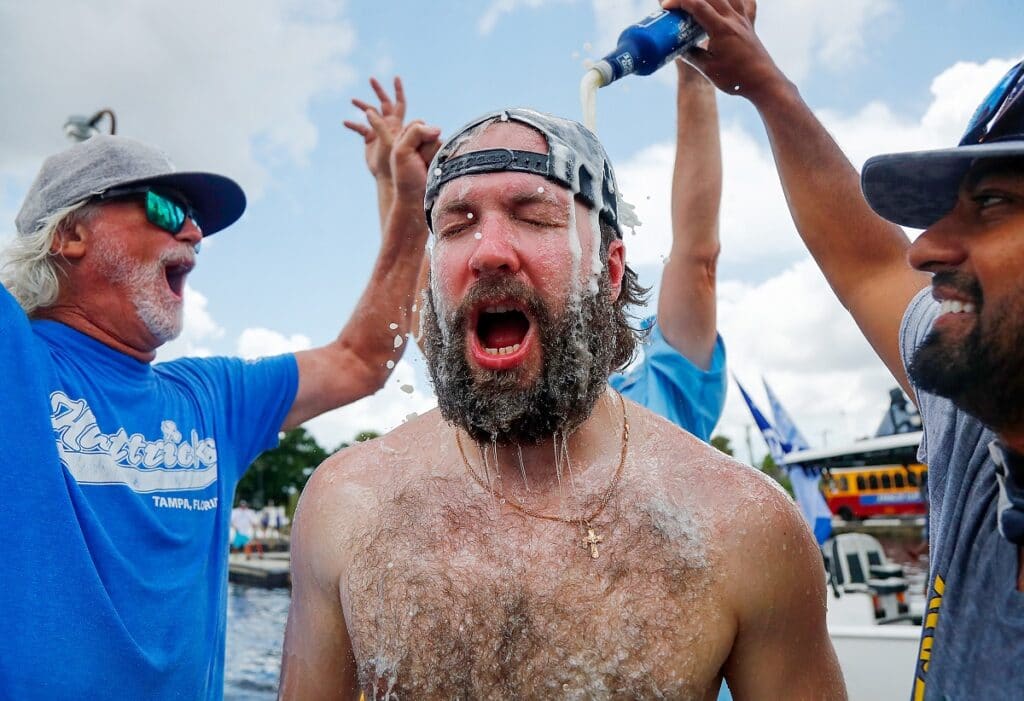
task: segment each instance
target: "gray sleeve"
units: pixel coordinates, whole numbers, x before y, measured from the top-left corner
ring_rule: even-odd
[[[899,334],[899,347],[905,370],[909,368],[911,359],[915,351],[926,337],[939,313],[940,305],[931,295],[931,287],[927,286],[912,298],[904,315]],[[928,426],[931,418],[934,427],[940,420],[952,419],[951,413],[952,405],[947,401],[919,390],[914,386],[915,402],[919,409],[925,428],[918,452],[918,459],[923,463],[927,463]]]
[[[913,297],[904,315],[900,329],[899,338],[899,347],[905,370],[909,367],[911,357],[916,349],[924,340],[939,312],[939,304],[931,295],[931,287],[925,287]]]

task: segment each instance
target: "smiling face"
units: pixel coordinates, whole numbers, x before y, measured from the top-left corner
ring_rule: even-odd
[[[459,177],[443,187],[433,210],[434,245],[432,254],[430,304],[425,326],[425,349],[444,417],[461,425],[477,440],[538,441],[560,428],[572,428],[584,419],[603,388],[615,356],[614,301],[619,293],[623,270],[621,241],[614,239],[599,257],[610,261],[597,274],[596,293],[590,293],[591,256],[600,239],[595,240],[589,209],[564,188],[534,174],[499,172]],[[540,133],[519,124],[497,123],[479,132],[464,145],[463,152],[501,147],[546,153],[546,143]]]
[[[915,353],[908,373],[920,388],[947,397],[997,431],[1024,426],[1024,377],[1021,350],[1024,346],[1024,159],[1011,161],[981,162],[964,179],[955,208],[920,236],[911,247],[909,259],[914,268],[933,273],[933,295],[941,304],[941,313],[924,343]]]
[[[176,337],[182,329],[184,287],[187,276],[195,264],[195,247],[203,236],[190,219],[178,234],[171,234],[148,222],[142,205],[134,200],[104,204],[89,221],[90,237],[87,253],[82,257],[80,274],[88,275],[88,283],[80,286],[85,299],[80,302],[100,325],[125,339],[144,339],[143,344],[154,348]]]

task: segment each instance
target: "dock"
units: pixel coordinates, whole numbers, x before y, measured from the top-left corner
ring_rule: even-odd
[[[879,538],[912,539],[920,539],[925,521],[924,516],[900,517],[876,517],[863,520],[846,522],[837,517],[833,517],[833,533],[858,532],[868,533]]]
[[[241,553],[230,553],[229,558],[229,581],[233,583],[268,588],[285,588],[290,587],[290,552],[266,552],[261,560],[255,553],[249,560]]]

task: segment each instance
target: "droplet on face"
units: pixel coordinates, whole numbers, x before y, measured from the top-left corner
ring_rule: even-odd
[[[402,335],[400,334],[399,334],[394,337],[394,348],[398,348],[403,344],[404,340]]]
[[[397,324],[392,322],[392,323],[389,324],[389,329],[394,330],[395,330],[399,327],[398,326]]]
[[[467,219],[471,220],[474,218],[474,214],[472,212],[468,212],[470,213],[467,213]]]
[[[542,194],[545,192],[545,188],[543,186],[539,186],[541,187],[538,187],[537,192]]]
[[[482,238],[482,234],[481,232],[478,232],[474,233],[474,238],[477,240],[481,240]]]
[[[391,360],[387,360],[386,367],[389,369],[393,369],[395,366],[395,361]]]

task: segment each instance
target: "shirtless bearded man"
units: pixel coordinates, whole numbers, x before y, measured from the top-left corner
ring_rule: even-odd
[[[773,483],[607,388],[608,373],[629,361],[635,340],[623,307],[641,297],[634,273],[625,266],[620,224],[623,214],[610,164],[595,137],[577,124],[526,110],[511,110],[475,120],[458,132],[431,162],[395,153],[396,188],[426,181],[425,207],[434,237],[425,348],[440,407],[375,441],[344,450],[318,469],[305,489],[293,533],[293,598],[285,644],[282,685],[283,698],[411,699],[632,698],[714,699],[724,675],[736,698],[842,699],[844,686],[825,626],[825,590],[821,556],[800,514]]]

